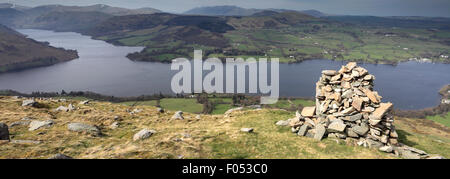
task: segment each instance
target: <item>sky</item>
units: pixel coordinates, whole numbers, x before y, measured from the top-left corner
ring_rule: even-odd
[[[450,17],[450,0],[0,0],[0,3],[13,3],[21,5],[32,6],[51,4],[74,5],[82,5],[105,4],[118,7],[133,8],[150,7],[173,13],[181,13],[195,7],[223,5],[234,5],[246,8],[257,8],[261,9],[268,8],[273,8],[299,10],[315,9],[329,14],[348,15],[363,15],[386,16],[423,16],[446,17]]]

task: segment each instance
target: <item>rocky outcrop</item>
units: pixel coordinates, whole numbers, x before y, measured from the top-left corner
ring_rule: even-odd
[[[95,126],[83,123],[72,123],[68,124],[68,130],[75,132],[85,133],[90,134],[96,136],[97,136],[101,135],[101,131]]]
[[[34,99],[27,99],[29,100],[25,100],[22,102],[22,106],[25,107],[25,106],[34,107],[38,104],[37,103]]]
[[[148,138],[155,133],[156,133],[156,131],[147,129],[143,129],[137,133],[133,136],[133,140],[135,141],[142,140]]]
[[[427,153],[403,145],[398,143],[398,135],[393,124],[394,120],[392,103],[382,103],[382,97],[375,91],[373,91],[373,83],[375,76],[369,74],[367,70],[361,67],[358,67],[356,63],[350,62],[338,71],[332,70],[328,70],[322,71],[322,75],[316,85],[316,105],[313,107],[305,107],[300,114],[297,112],[296,117],[288,120],[293,132],[296,131],[298,136],[305,136],[320,140],[325,137],[330,137],[342,139],[350,138],[358,141],[358,145],[378,149],[384,152],[397,154],[406,158],[427,158]]]
[[[184,119],[183,114],[183,112],[182,111],[179,111],[175,112],[175,113],[172,117],[171,119],[175,119],[182,120]]]
[[[31,121],[31,123],[29,125],[29,131],[33,131],[44,127],[48,127],[52,126],[54,122],[51,120],[42,121],[34,120],[35,121]]]

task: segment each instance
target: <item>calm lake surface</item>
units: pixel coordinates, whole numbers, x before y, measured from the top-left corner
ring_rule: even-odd
[[[36,91],[59,92],[62,90],[69,91],[91,91],[107,95],[122,96],[131,96],[148,95],[161,92],[165,94],[173,93],[170,86],[172,76],[177,72],[170,70],[170,64],[143,62],[133,62],[125,57],[128,53],[137,52],[143,49],[142,47],[119,47],[75,33],[63,33],[41,30],[33,30],[27,29],[18,31],[38,41],[47,41],[53,46],[77,50],[80,58],[72,61],[58,64],[52,66],[36,68],[22,71],[0,74],[0,89],[10,89],[26,93]],[[391,101],[399,109],[418,109],[437,105],[441,99],[437,91],[443,86],[450,83],[450,65],[444,64],[411,62],[400,63],[396,66],[388,65],[358,64],[365,68],[372,74],[376,76],[375,87],[383,97],[383,101]],[[329,69],[339,69],[345,62],[326,60],[311,60],[293,64],[280,64],[280,96],[305,97],[314,96],[315,83],[319,78],[322,70]]]

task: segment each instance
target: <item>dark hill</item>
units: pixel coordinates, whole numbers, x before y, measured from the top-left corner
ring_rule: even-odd
[[[1,24],[9,26],[13,25],[14,21],[19,18],[24,16],[24,14],[23,12],[16,9],[10,8],[0,8],[0,24]]]
[[[62,12],[58,12],[54,11],[56,12],[51,12],[41,16],[35,19],[33,24],[29,25],[23,25],[22,28],[32,28],[49,30],[60,31],[67,31],[82,32],[86,29],[92,28],[96,25],[105,21],[114,16],[100,12],[78,12],[74,11]]]
[[[57,63],[71,60],[77,58],[77,52],[72,50],[66,50],[49,46],[46,42],[38,42],[34,40],[27,38],[23,35],[17,32],[2,25],[0,25],[0,72],[4,72],[25,69],[35,67],[45,66],[52,65]]]
[[[200,15],[220,16],[249,16],[253,14],[261,11],[262,10],[254,9],[247,9],[235,6],[213,6],[209,7],[200,7],[192,9],[183,14]]]

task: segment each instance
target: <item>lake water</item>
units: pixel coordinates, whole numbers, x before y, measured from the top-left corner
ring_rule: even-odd
[[[41,30],[32,30],[28,29],[18,31],[38,41],[47,41],[53,46],[77,50],[80,58],[75,60],[46,67],[37,68],[16,72],[0,74],[0,89],[10,89],[26,93],[36,91],[59,92],[62,90],[69,91],[91,91],[107,95],[122,96],[131,96],[148,95],[161,92],[165,94],[172,93],[170,85],[171,79],[176,72],[170,70],[170,64],[131,61],[125,57],[128,53],[140,51],[143,47],[119,47],[75,33],[63,33]],[[450,65],[444,64],[411,62],[403,62],[396,66],[388,65],[358,64],[376,76],[375,87],[383,97],[383,101],[392,101],[397,108],[404,109],[418,109],[437,105],[441,99],[437,91],[443,86],[450,83]],[[339,69],[345,62],[326,60],[310,60],[299,63],[293,64],[280,64],[280,95],[287,97],[314,97],[315,82],[319,79],[321,71],[327,69]]]

